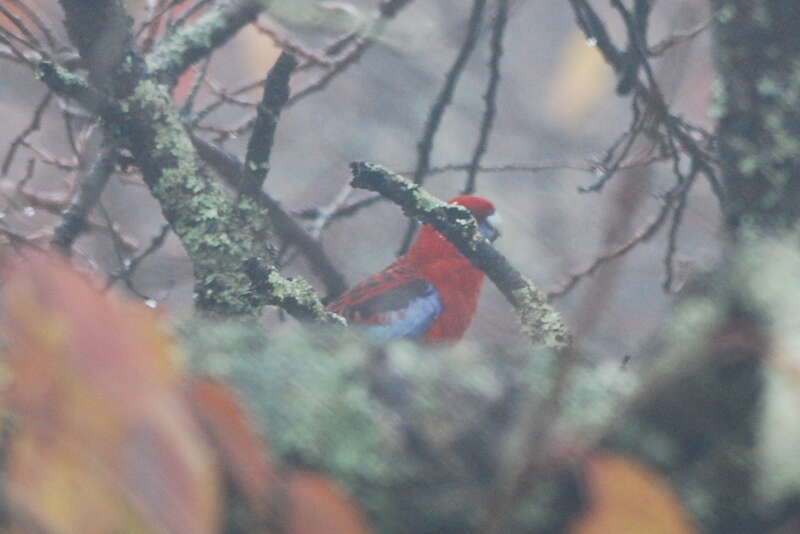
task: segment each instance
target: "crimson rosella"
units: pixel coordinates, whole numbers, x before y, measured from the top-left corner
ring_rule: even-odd
[[[424,225],[408,251],[385,269],[359,283],[329,305],[328,309],[344,316],[350,323],[364,326],[369,337],[377,341],[386,341],[402,337],[433,342],[459,341],[469,325],[475,312],[484,274],[470,263],[448,240],[429,225]],[[450,202],[462,205],[472,212],[484,237],[493,242],[499,235],[499,218],[492,203],[482,198],[469,195],[454,197]]]

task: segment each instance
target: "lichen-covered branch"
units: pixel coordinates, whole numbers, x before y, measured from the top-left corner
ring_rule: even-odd
[[[344,277],[331,260],[318,240],[312,236],[289,214],[285,211],[279,202],[264,191],[260,190],[252,197],[269,213],[276,232],[286,241],[295,245],[307,259],[313,272],[318,276],[324,285],[329,297],[337,296],[346,290],[348,285]],[[205,161],[234,189],[238,184],[238,177],[243,173],[243,166],[240,161],[220,148],[196,136],[192,136],[192,140],[201,158]]]
[[[273,265],[252,258],[244,264],[244,269],[255,290],[262,295],[268,295],[268,303],[281,308],[298,320],[344,326],[347,322],[340,316],[326,310],[311,286],[303,278],[283,278]]]
[[[109,65],[110,57],[96,62],[89,61],[106,41],[108,31],[115,31],[114,43],[131,44],[130,21],[118,0],[107,4],[109,28],[103,28],[85,2],[62,0],[71,37],[88,64],[90,81],[104,84],[98,89],[82,78],[50,63],[40,63],[39,75],[54,91],[77,98],[79,102],[102,117],[113,140],[129,150],[153,196],[158,200],[165,218],[181,241],[192,262],[195,280],[195,302],[199,309],[211,315],[227,317],[257,314],[264,305],[285,302],[295,296],[290,312],[303,318],[329,319],[308,285],[282,279],[276,272],[269,273],[269,284],[256,284],[244,268],[249,264],[269,265],[273,260],[270,236],[271,227],[268,209],[251,198],[239,198],[235,204],[201,167],[189,134],[170,95],[171,83],[184,68],[224,42],[266,6],[261,0],[234,0],[173,35],[144,61],[130,48],[112,56],[117,62]],[[109,77],[93,72],[94,67],[114,75]]]
[[[713,5],[717,15],[715,34],[717,40],[716,59],[719,82],[714,112],[719,118],[720,157],[727,193],[725,213],[729,228],[734,231],[755,225],[766,228],[796,224],[800,214],[800,161],[797,156],[800,143],[800,108],[797,104],[800,90],[800,39],[793,37],[795,24],[800,22],[800,4],[787,0],[759,3],[742,0],[714,0]]]
[[[182,72],[190,66],[227,42],[243,27],[253,21],[270,4],[272,0],[230,0],[193,22],[185,25],[163,40],[147,58],[148,66],[153,76],[166,81],[170,84],[174,83]]]
[[[352,186],[377,192],[401,206],[406,214],[434,227],[446,237],[477,267],[485,272],[512,305],[518,314],[524,330],[534,343],[561,350],[570,345],[570,335],[559,314],[550,306],[544,294],[525,277],[479,233],[474,219],[466,209],[440,201],[425,191],[418,185],[377,165],[361,162],[351,164],[353,176]]]
[[[64,97],[72,98],[89,111],[105,117],[120,114],[122,111],[117,102],[107,95],[93,87],[86,78],[50,61],[41,61],[36,65],[35,76],[53,91]]]

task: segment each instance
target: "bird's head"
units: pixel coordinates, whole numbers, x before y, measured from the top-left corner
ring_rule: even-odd
[[[423,225],[415,241],[407,253],[407,258],[420,262],[425,262],[444,257],[455,256],[462,257],[455,247],[443,236],[430,225]],[[499,216],[495,211],[494,205],[486,199],[470,195],[461,195],[450,200],[450,204],[458,204],[468,209],[476,219],[481,234],[492,243],[500,234],[500,221]]]
[[[449,203],[454,204],[458,204],[468,209],[475,218],[479,226],[479,230],[484,237],[491,242],[495,241],[501,233],[501,218],[496,212],[494,205],[489,201],[481,197],[470,195],[460,195],[450,200]]]

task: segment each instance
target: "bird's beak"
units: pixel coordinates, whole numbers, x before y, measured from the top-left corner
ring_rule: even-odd
[[[487,217],[479,226],[479,230],[484,237],[491,242],[494,242],[501,234],[502,219],[499,214],[495,213]]]

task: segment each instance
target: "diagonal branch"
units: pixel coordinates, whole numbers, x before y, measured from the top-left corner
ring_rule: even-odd
[[[361,162],[350,164],[353,175],[352,186],[377,192],[401,206],[406,214],[432,226],[446,237],[465,256],[491,279],[517,312],[524,330],[535,345],[542,345],[560,351],[566,350],[571,345],[571,337],[559,314],[549,304],[544,294],[526,278],[478,232],[477,225],[470,213],[463,208],[440,201],[425,191],[418,185],[377,165]]]

